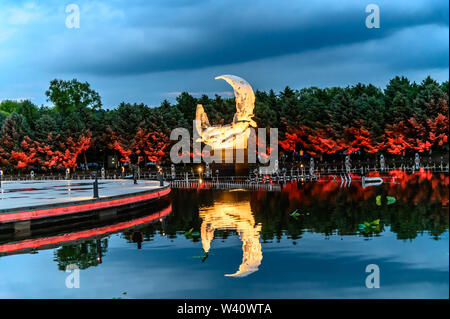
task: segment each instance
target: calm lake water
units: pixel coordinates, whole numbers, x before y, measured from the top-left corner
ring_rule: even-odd
[[[386,177],[384,185],[364,187],[356,180],[348,187],[330,177],[316,182],[286,184],[280,192],[234,190],[230,191],[206,190],[173,190],[170,203],[156,212],[127,221],[113,222],[79,232],[78,228],[57,236],[37,237],[24,242],[2,241],[0,245],[0,298],[296,298],[449,298],[449,223],[448,204],[449,200],[448,175],[422,172],[411,175],[396,173]],[[366,267],[371,264],[379,266],[380,288],[366,288]],[[68,264],[76,264],[79,268],[79,288],[66,288],[66,277],[71,274],[65,271]],[[19,251],[20,245],[36,246],[33,250]],[[46,249],[36,247],[52,241],[53,247]],[[66,243],[77,238],[77,243]]]

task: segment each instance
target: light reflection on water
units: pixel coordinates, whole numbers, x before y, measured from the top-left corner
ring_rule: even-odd
[[[205,253],[209,253],[211,242],[214,238],[214,232],[217,230],[232,230],[237,232],[242,242],[243,259],[241,264],[236,272],[232,274],[227,274],[224,276],[235,277],[244,277],[258,270],[258,266],[261,264],[262,256],[262,251],[260,239],[261,224],[255,224],[255,220],[248,200],[238,202],[228,199],[223,199],[223,201],[216,201],[213,206],[201,208],[199,211],[199,215],[202,220],[201,229],[201,234],[202,246]]]
[[[448,298],[449,279],[448,196],[448,176],[421,172],[414,175],[399,175],[395,183],[363,189],[357,182],[346,188],[339,187],[339,183],[327,180],[301,185],[287,184],[281,192],[247,191],[173,190],[171,213],[160,221],[120,228],[108,227],[118,232],[82,239],[75,243],[29,253],[0,256],[0,297],[9,298],[202,298]],[[365,267],[369,264],[378,264],[381,275],[381,289],[367,289],[365,285]],[[65,288],[66,266],[74,263],[81,268],[81,289]],[[361,232],[357,225],[380,218],[380,231]],[[396,197],[396,203],[388,206],[386,196]],[[290,215],[295,209],[300,213],[296,219]],[[382,199],[377,204],[377,195]],[[191,234],[185,234],[192,228]]]

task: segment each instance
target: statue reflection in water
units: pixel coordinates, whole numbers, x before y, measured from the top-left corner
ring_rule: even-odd
[[[231,277],[244,277],[258,271],[258,267],[261,263],[262,259],[262,250],[260,240],[259,242],[261,228],[261,224],[255,225],[255,220],[251,211],[250,202],[247,201],[243,202],[217,202],[211,207],[206,207],[200,210],[199,215],[202,220],[201,229],[201,235],[202,245],[206,255],[209,253],[211,243],[214,238],[214,230],[236,230],[242,242],[243,258],[238,270],[234,273],[224,275]]]

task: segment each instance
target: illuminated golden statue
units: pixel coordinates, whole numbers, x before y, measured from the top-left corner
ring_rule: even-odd
[[[254,110],[255,96],[252,87],[242,78],[232,75],[221,75],[214,79],[223,79],[232,86],[234,91],[236,104],[236,112],[231,124],[223,125],[210,125],[208,118],[201,104],[197,104],[195,129],[200,137],[197,141],[202,142],[208,145],[213,149],[240,148],[246,148],[248,138],[250,134],[250,127],[257,127],[256,122],[252,119]]]
[[[201,209],[199,215],[202,220],[201,229],[201,236],[202,244],[205,254],[209,252],[211,243],[214,238],[214,231],[217,229],[228,229],[237,231],[242,242],[243,258],[238,270],[233,274],[227,274],[224,276],[237,277],[244,277],[252,273],[257,271],[262,259],[262,250],[260,240],[259,242],[261,228],[260,224],[255,225],[255,221],[250,206],[250,201],[234,203],[227,202],[216,202],[214,206]]]

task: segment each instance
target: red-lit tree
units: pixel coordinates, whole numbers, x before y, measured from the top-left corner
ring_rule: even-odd
[[[378,147],[372,140],[370,132],[362,127],[350,127],[344,129],[344,137],[342,141],[342,147],[346,149],[346,153],[349,154],[359,150],[364,151],[368,153],[375,153],[379,151]]]
[[[148,160],[152,162],[160,162],[165,155],[164,151],[169,144],[169,140],[167,136],[163,133],[159,131],[152,131],[148,129],[142,129],[142,128],[138,130],[134,139],[133,147],[137,149],[137,153],[145,157],[144,161]]]
[[[129,162],[129,156],[134,148],[136,151],[139,156],[139,161],[143,161],[160,162],[167,153],[165,151],[170,142],[167,136],[159,130],[155,130],[147,128],[140,128],[132,139],[128,140],[121,138],[110,129],[109,130],[108,144],[109,148],[119,152],[121,162]]]
[[[56,147],[54,149],[49,145],[41,145],[39,149],[38,149],[43,159],[42,162],[47,168],[73,168],[77,166],[77,161],[78,157],[82,152],[87,150],[91,145],[91,137],[92,135],[90,131],[85,132],[87,133],[81,135],[77,138],[68,137],[67,139],[58,142]],[[61,137],[57,135],[56,140],[60,139]],[[52,140],[51,136],[49,136],[48,141]]]
[[[429,139],[433,145],[443,146],[443,145],[448,143],[449,121],[449,117],[442,114],[438,114],[436,118],[427,120],[427,123],[430,129],[429,135]]]
[[[449,119],[447,114],[448,110],[446,99],[439,102],[439,111],[442,112],[431,118],[428,118],[423,116],[411,117],[406,121],[401,121],[392,125],[387,125],[385,132],[384,147],[390,154],[405,154],[405,151],[409,149],[419,152],[431,151],[433,146],[437,147],[441,147],[448,143]]]
[[[400,123],[389,126],[385,129],[385,133],[384,142],[380,146],[388,152],[395,155],[404,155],[407,149],[412,147],[408,141],[407,134],[408,134],[407,129],[402,120]]]
[[[293,128],[288,128],[288,130],[285,134],[285,138],[279,141],[279,145],[285,150],[289,152],[293,152],[301,148],[307,150],[311,152],[314,150],[309,138],[312,136],[312,130],[305,126],[300,126]]]
[[[34,164],[39,162],[39,158],[37,156],[37,147],[39,146],[38,142],[34,142],[26,135],[23,140],[20,144],[20,150],[11,150],[11,155],[9,160],[12,165],[17,169],[22,170],[26,169],[31,168]]]
[[[284,139],[279,143],[282,148],[288,151],[294,151],[300,148],[304,150],[313,156],[318,155],[322,156],[324,154],[332,154],[342,149],[340,141],[336,138],[332,128],[328,126],[322,129],[313,130],[305,126],[301,126],[290,130],[292,132],[287,132]]]
[[[120,136],[114,132],[111,128],[107,128],[106,133],[104,136],[104,139],[107,144],[109,148],[119,153],[120,155],[120,161],[125,162],[129,162],[129,160],[128,156],[131,154],[132,150],[133,140],[128,139]]]
[[[335,137],[336,135],[331,127],[328,126],[323,129],[317,130],[311,133],[308,137],[313,148],[315,152],[313,155],[316,154],[320,155],[320,157],[325,154],[333,154],[343,149],[343,145],[341,140]]]

